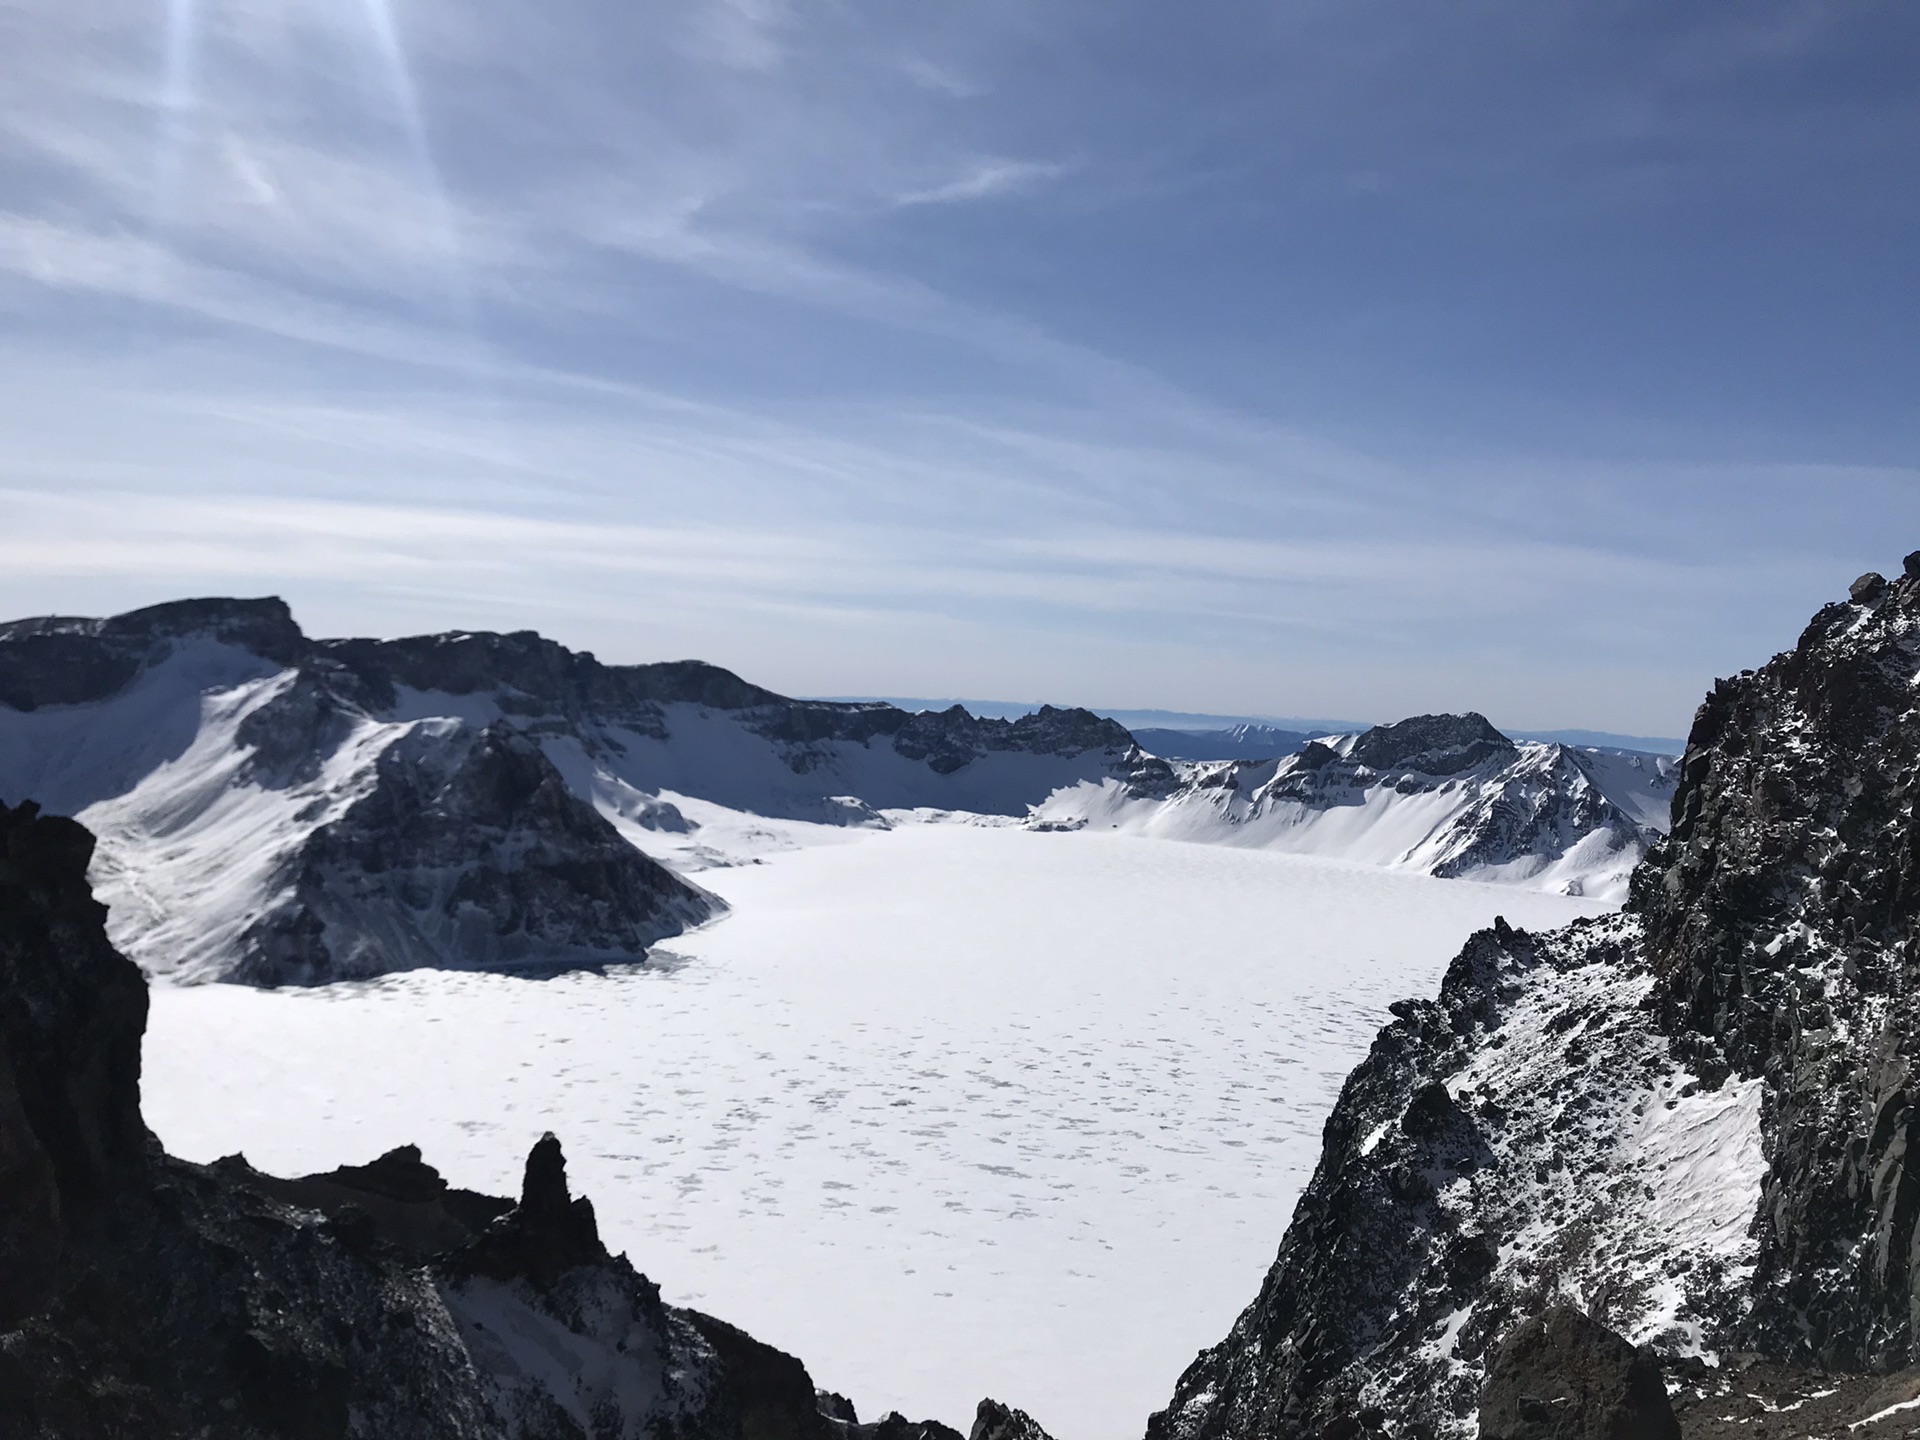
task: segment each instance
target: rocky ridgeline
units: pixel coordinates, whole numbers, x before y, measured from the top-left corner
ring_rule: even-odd
[[[569,1193],[560,1145],[549,1135],[533,1147],[517,1203],[452,1188],[409,1147],[365,1165],[289,1181],[260,1174],[237,1155],[204,1167],[166,1156],[139,1115],[139,1057],[147,994],[138,969],[111,948],[85,875],[93,841],[79,824],[25,807],[0,807],[0,1440],[266,1440],[655,1440],[958,1440],[957,1431],[893,1415],[863,1426],[846,1400],[817,1392],[802,1363],[711,1317],[665,1305],[656,1287],[601,1242],[591,1203]],[[984,1401],[973,1440],[1045,1440],[1027,1416]]]
[[[943,712],[907,712],[889,704],[794,700],[748,682],[728,670],[696,660],[611,667],[532,632],[460,632],[396,639],[308,639],[283,601],[215,598],[172,602],[106,619],[47,617],[0,624],[0,703],[22,711],[105,700],[127,686],[144,670],[165,659],[174,642],[209,636],[300,672],[301,695],[280,709],[307,711],[307,727],[289,726],[294,734],[316,735],[329,704],[376,713],[392,711],[407,690],[450,696],[486,695],[521,728],[582,734],[618,727],[665,740],[669,734],[665,706],[687,704],[742,715],[754,732],[787,745],[795,772],[809,768],[808,747],[825,742],[890,738],[902,755],[946,774],[996,751],[1067,755],[1093,750],[1134,748],[1126,728],[1081,709],[1046,708],[1012,720],[976,718],[958,704]]]
[[[653,860],[634,840],[697,828],[657,792],[665,782],[751,812],[842,823],[882,823],[872,805],[917,804],[957,784],[968,805],[1020,812],[1050,788],[1046,769],[968,786],[982,760],[1043,756],[1064,773],[1113,773],[1147,786],[1166,782],[1167,766],[1140,754],[1124,728],[1080,710],[1047,709],[1012,721],[788,699],[700,661],[612,667],[529,632],[451,634],[394,640],[308,640],[281,600],[186,600],[107,619],[46,618],[0,626],[0,799],[36,799],[87,814],[103,835],[101,885],[113,897],[115,936],[150,972],[269,985],[311,984],[419,967],[554,969],[642,959],[649,946],[719,914],[719,900]],[[222,895],[203,883],[210,872],[233,877]]]
[[[1073,829],[1109,824],[1168,837],[1334,855],[1441,877],[1492,880],[1603,898],[1623,898],[1631,870],[1662,831],[1673,788],[1674,763],[1662,756],[1590,752],[1548,742],[1518,745],[1476,713],[1419,716],[1352,735],[1309,740],[1280,758],[1176,764],[1171,779],[1154,774],[1128,784],[1064,791],[1037,809],[1036,828]]]
[[[1371,729],[1356,737],[1344,753],[1322,741],[1309,742],[1256,798],[1269,804],[1288,801],[1324,811],[1374,787],[1383,787],[1403,796],[1457,790],[1463,801],[1456,815],[1425,843],[1430,853],[1429,873],[1449,879],[1532,858],[1544,862],[1560,858],[1592,836],[1606,836],[1608,851],[1630,865],[1659,834],[1636,820],[1605,794],[1578,751],[1557,744],[1518,746],[1479,714],[1427,715]]]
[[[1150,1440],[1258,1437],[1652,1435],[1664,1430],[1575,1425],[1576,1373],[1589,1373],[1599,1352],[1532,1389],[1492,1384],[1517,1330],[1568,1301],[1665,1367],[1685,1434],[1892,1434],[1912,1426],[1919,1362],[1920,1142],[1920,814],[1920,553],[1895,582],[1864,576],[1846,601],[1820,611],[1792,651],[1715,687],[1692,727],[1670,833],[1635,872],[1627,913],[1536,936],[1500,924],[1470,940],[1434,999],[1400,1003],[1328,1120],[1322,1158],[1259,1294],[1222,1343],[1200,1355],[1149,1428]]]

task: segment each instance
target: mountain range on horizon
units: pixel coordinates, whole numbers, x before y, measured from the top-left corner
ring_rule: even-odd
[[[725,907],[698,884],[701,870],[754,858],[738,841],[774,827],[885,827],[960,815],[1048,830],[1088,828],[1324,855],[1395,869],[1610,897],[1664,826],[1674,781],[1671,762],[1511,741],[1478,716],[1420,717],[1265,758],[1190,761],[1156,756],[1120,724],[1084,710],[1044,709],[1009,720],[883,704],[790,700],[701,661],[611,667],[531,633],[464,632],[390,640],[308,638],[279,600],[196,599],[102,619],[47,617],[0,624],[0,797],[78,816],[99,835],[94,880],[111,907],[114,940],[154,976],[302,985],[417,967],[550,970],[641,958],[653,943],[717,917]]]
[[[1232,742],[1225,738],[1239,731],[1270,731],[1307,738],[1360,732],[1383,722],[1339,719],[1184,711],[1154,708],[1115,709],[1089,705],[1090,712],[1122,724],[1137,735],[1143,732],[1207,736],[1215,749]],[[1503,733],[1516,740],[1671,756],[1682,754],[1686,743],[1679,737],[1638,735],[1583,728],[1543,730],[1501,726]],[[910,711],[940,711],[957,704],[979,717],[1011,719],[1040,710],[1040,703],[946,697],[942,698],[868,695],[837,695],[816,698],[845,703],[885,703]],[[1257,758],[1224,753],[1180,758]]]

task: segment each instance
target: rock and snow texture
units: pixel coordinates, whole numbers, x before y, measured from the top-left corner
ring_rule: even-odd
[[[398,642],[308,642],[279,601],[195,601],[99,621],[52,618],[0,627],[0,794],[80,816],[102,837],[94,877],[112,912],[113,938],[151,974],[269,984],[314,983],[418,967],[553,969],[639,958],[653,942],[703,923],[723,907],[647,854],[668,847],[685,870],[730,858],[702,849],[674,793],[725,811],[835,824],[884,824],[876,804],[1017,815],[1060,784],[1149,767],[1121,728],[1080,712],[1049,711],[1014,722],[787,701],[704,664],[609,668],[530,634],[432,637]]]
[[[1794,650],[1718,686],[1695,718],[1675,805],[1673,833],[1635,873],[1627,912],[1537,937],[1502,925],[1474,939],[1449,970],[1438,999],[1400,1005],[1329,1119],[1322,1158],[1262,1290],[1223,1342],[1200,1355],[1149,1430],[1154,1440],[1351,1433],[1355,1413],[1392,1433],[1470,1436],[1491,1351],[1514,1324],[1563,1299],[1674,1361],[1739,1350],[1806,1367],[1882,1372],[1915,1363],[1920,1181],[1915,979],[1920,963],[1920,557],[1896,583],[1869,576],[1815,618]]]
[[[1036,824],[1051,828],[1109,827],[1166,837],[1331,855],[1449,878],[1507,882],[1604,899],[1623,900],[1631,870],[1665,827],[1678,763],[1664,757],[1582,751],[1558,744],[1516,745],[1477,714],[1418,717],[1354,735],[1315,740],[1283,759],[1180,765],[1171,788],[1093,782],[1055,795],[1037,810]]]
[[[887,705],[792,701],[701,662],[612,667],[531,634],[452,634],[393,640],[310,641],[279,600],[183,601],[104,620],[51,618],[0,625],[0,797],[77,815],[101,837],[94,878],[112,912],[113,937],[150,975],[302,985],[418,967],[560,969],[627,959],[718,914],[718,901],[684,876],[756,858],[799,826],[874,827],[953,814],[1064,829],[1095,823],[1180,838],[1260,845],[1610,899],[1665,804],[1659,761],[1511,744],[1477,717],[1428,717],[1321,744],[1283,762],[1175,765],[1145,753],[1122,726],[1080,710],[1045,709],[1012,721],[976,719],[960,708],[912,714]]]
[[[314,983],[421,966],[545,968],[639,958],[649,944],[711,918],[718,903],[626,842],[617,827],[571,789],[537,742],[517,727],[438,717],[399,720],[358,675],[313,652],[278,602],[188,602],[105,621],[39,621],[0,629],[0,794],[79,816],[101,836],[93,878],[111,913],[111,937],[151,974],[268,983]]]

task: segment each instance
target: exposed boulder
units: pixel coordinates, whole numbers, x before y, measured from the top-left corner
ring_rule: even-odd
[[[1655,1359],[1564,1302],[1515,1328],[1500,1345],[1490,1365],[1480,1404],[1479,1420],[1481,1440],[1680,1440],[1681,1432]]]

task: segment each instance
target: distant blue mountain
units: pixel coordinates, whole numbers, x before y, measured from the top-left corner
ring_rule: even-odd
[[[1087,706],[1096,714],[1126,726],[1149,752],[1171,759],[1223,759],[1264,758],[1293,753],[1308,739],[1319,735],[1356,733],[1371,727],[1372,721],[1216,714],[1155,709],[1118,710]],[[1670,737],[1642,736],[1583,729],[1544,731],[1501,729],[1512,739],[1566,744],[1573,747],[1673,755],[1684,753],[1684,741]],[[908,711],[943,710],[957,703],[983,719],[1014,719],[1040,709],[1039,703],[882,696],[813,697],[843,702],[883,701]]]
[[[1167,759],[1196,760],[1253,760],[1277,758],[1295,753],[1317,734],[1330,733],[1318,730],[1312,734],[1261,724],[1243,724],[1216,730],[1190,730],[1175,728],[1129,727],[1137,742],[1149,753]]]
[[[1579,729],[1545,732],[1505,731],[1512,738],[1518,740],[1553,742],[1576,748],[1592,748],[1678,756],[1684,753],[1685,741],[1669,737],[1637,736]]]

